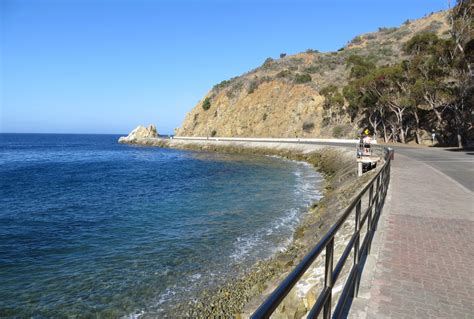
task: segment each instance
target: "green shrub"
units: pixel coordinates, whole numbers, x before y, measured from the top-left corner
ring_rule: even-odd
[[[310,66],[305,68],[303,72],[311,74],[318,73],[321,71],[321,66],[319,65],[312,65]]]
[[[315,126],[313,122],[304,122],[303,125],[303,131],[308,133],[312,131],[313,130]]]
[[[280,59],[281,58],[287,57],[285,56],[288,54],[284,53],[280,53],[279,57],[280,55]]]
[[[230,84],[231,82],[231,80],[224,80],[219,83],[213,86],[213,90],[218,90],[224,88]]]
[[[308,49],[304,52],[311,54],[319,53],[319,51],[317,50],[312,49]]]
[[[363,40],[361,36],[359,35],[355,37],[351,40],[351,42],[349,43],[354,44],[358,44],[362,43],[362,39]]]
[[[211,137],[215,137],[217,133],[216,130],[213,130],[211,133]]]
[[[311,82],[312,79],[310,74],[306,73],[302,73],[304,74],[296,74],[294,80],[295,83],[297,84],[301,84]]]
[[[287,70],[283,70],[276,74],[277,79],[278,78],[286,78],[290,76],[291,76],[291,71]]]
[[[268,116],[267,113],[264,113],[262,119],[264,122],[266,120]]]
[[[202,108],[206,111],[210,109],[211,105],[210,98],[208,97],[206,97],[202,104]]]
[[[337,126],[333,128],[332,132],[334,137],[339,138],[344,136],[344,127],[342,126]]]

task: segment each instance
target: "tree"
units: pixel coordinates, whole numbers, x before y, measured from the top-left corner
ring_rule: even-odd
[[[457,98],[448,106],[453,115],[456,136],[458,147],[463,147],[463,139],[466,140],[466,132],[472,131],[473,126],[472,121],[468,120],[472,114],[474,86],[473,82],[474,72],[471,65],[474,61],[473,53],[474,41],[474,22],[473,15],[474,1],[470,0],[458,0],[456,5],[453,9],[450,17],[451,27],[450,29],[452,42],[451,51],[452,66],[451,75],[456,80],[451,83],[450,88]]]
[[[206,111],[210,109],[211,105],[210,98],[208,97],[206,97],[203,102],[202,104],[202,108]]]
[[[320,90],[320,94],[325,97],[324,104],[323,102],[323,107],[326,112],[326,117],[328,118],[328,122],[331,124],[334,118],[336,123],[340,123],[342,113],[342,109],[344,105],[344,97],[339,91],[338,87],[334,85],[328,85]]]
[[[347,67],[351,67],[350,76],[351,79],[359,79],[369,74],[376,66],[374,62],[367,58],[362,56],[356,55],[350,55],[346,60],[346,65]]]
[[[474,58],[474,44],[473,35],[474,25],[472,17],[473,0],[458,0],[456,7],[452,9],[450,38],[442,39],[433,33],[426,32],[417,34],[404,44],[403,50],[407,57],[405,61],[395,65],[377,66],[368,58],[355,55],[346,58],[346,64],[350,69],[350,80],[343,91],[349,110],[357,110],[364,115],[360,124],[364,126],[371,126],[375,134],[382,125],[385,141],[390,139],[404,143],[413,136],[421,144],[421,131],[436,129],[442,142],[449,145],[456,140],[456,145],[461,146],[473,129],[471,117],[474,92],[472,65]]]

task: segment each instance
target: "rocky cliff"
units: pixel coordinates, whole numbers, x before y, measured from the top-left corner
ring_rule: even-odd
[[[222,82],[214,86],[198,104],[187,114],[183,123],[176,133],[179,136],[211,136],[270,137],[352,137],[359,129],[357,120],[348,116],[344,111],[337,115],[331,114],[323,107],[325,99],[320,93],[321,89],[331,84],[340,88],[347,83],[349,70],[346,66],[346,59],[353,55],[369,56],[379,65],[397,62],[404,58],[401,48],[404,43],[417,33],[424,32],[434,32],[441,37],[448,36],[448,12],[438,12],[417,20],[408,20],[398,28],[381,28],[376,32],[364,34],[356,37],[345,46],[336,52],[322,53],[312,50],[297,54],[274,59],[268,58],[263,65],[240,76]],[[324,120],[329,117],[338,117],[330,123]]]

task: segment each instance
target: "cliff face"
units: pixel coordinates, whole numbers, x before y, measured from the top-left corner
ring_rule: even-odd
[[[337,119],[330,124],[324,121],[325,117],[336,115],[328,113],[324,108],[324,97],[319,94],[321,89],[331,84],[341,89],[347,82],[349,71],[345,64],[346,59],[352,55],[370,56],[379,65],[397,62],[404,58],[400,47],[416,33],[429,31],[437,33],[441,37],[446,36],[448,29],[447,12],[438,12],[418,20],[408,21],[398,28],[380,28],[378,32],[368,33],[355,37],[348,45],[336,52],[325,53],[309,50],[307,52],[275,59],[267,59],[262,66],[240,76],[222,82],[214,86],[202,100],[187,114],[183,123],[176,133],[179,136],[217,136],[228,137],[233,136],[252,137],[352,137],[358,130],[357,121],[351,121],[346,111],[337,115]]]

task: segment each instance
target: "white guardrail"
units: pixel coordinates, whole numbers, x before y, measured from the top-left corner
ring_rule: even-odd
[[[300,142],[305,143],[325,143],[356,144],[360,143],[358,139],[330,139],[308,138],[261,138],[225,137],[176,137],[176,136],[172,139],[185,140],[198,140],[221,141],[232,141],[255,142],[267,142],[296,143]],[[372,144],[377,144],[373,139]]]

